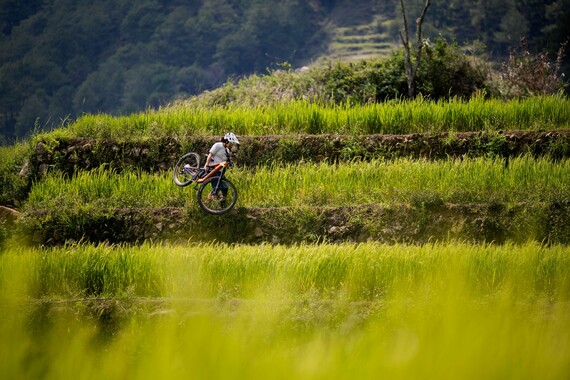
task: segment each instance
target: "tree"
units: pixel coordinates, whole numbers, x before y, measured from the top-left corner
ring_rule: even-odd
[[[430,0],[426,0],[420,17],[416,21],[416,43],[414,57],[412,57],[408,28],[408,22],[404,4],[404,0],[400,0],[401,10],[403,19],[404,29],[403,33],[400,31],[400,36],[402,41],[405,53],[405,69],[408,85],[408,95],[410,98],[414,98],[416,94],[416,79],[417,71],[421,61],[421,56],[423,44],[422,33],[422,25],[431,2]],[[415,62],[412,63],[412,58],[415,58]]]
[[[528,35],[529,29],[529,23],[523,14],[518,11],[514,5],[510,5],[512,6],[502,19],[500,23],[498,31],[494,35],[494,39],[497,44],[502,44],[506,46],[512,45],[513,41],[517,41],[521,38]]]
[[[544,40],[543,44],[548,50],[552,54],[556,53],[557,49],[559,52],[559,47],[566,43],[570,40],[570,0],[558,0],[546,6],[546,13],[547,25],[542,30]],[[565,54],[561,60],[561,71],[567,74],[570,72],[570,54]]]
[[[422,64],[418,71],[416,80],[418,91],[428,96],[432,99],[444,99],[452,97],[459,97],[468,100],[477,90],[484,90],[487,95],[492,95],[496,91],[488,81],[490,77],[491,69],[486,60],[478,53],[465,53],[457,43],[448,43],[443,37],[437,37],[434,42],[426,43],[423,50]]]

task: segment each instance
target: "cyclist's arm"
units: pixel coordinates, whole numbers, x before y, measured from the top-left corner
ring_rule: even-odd
[[[207,169],[209,165],[212,158],[212,153],[209,153],[206,160],[204,167],[204,169]]]

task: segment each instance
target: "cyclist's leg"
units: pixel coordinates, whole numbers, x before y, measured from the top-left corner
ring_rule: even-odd
[[[222,188],[226,185],[222,182],[221,184],[219,180],[221,176],[221,172],[217,172],[219,173],[215,173],[212,177],[211,186],[212,187],[210,192],[209,199],[213,199],[217,196],[217,192],[221,190],[222,190],[222,193],[225,197],[225,195]],[[226,192],[227,194],[227,189]]]
[[[220,180],[222,173],[218,171],[212,178],[214,179],[211,181],[212,189],[207,199],[214,200],[219,200],[222,208],[226,208],[226,200],[229,188],[225,182]],[[219,198],[219,192],[221,192],[221,198]],[[216,190],[217,187],[217,192]]]
[[[227,197],[229,187],[228,186],[226,182],[222,181],[220,183],[220,189],[223,195],[224,199]]]
[[[222,199],[220,203],[221,208],[225,208],[227,203],[226,202],[227,197],[228,193],[229,187],[225,181],[221,181],[220,184],[220,189],[222,193]]]

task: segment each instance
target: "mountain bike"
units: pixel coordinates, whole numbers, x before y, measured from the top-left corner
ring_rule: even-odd
[[[231,160],[228,156],[228,160],[214,166],[210,169],[203,169],[200,165],[200,157],[198,153],[190,152],[180,158],[174,167],[174,175],[173,179],[175,184],[181,187],[187,186],[194,182],[197,193],[197,197],[198,203],[203,210],[208,213],[218,215],[223,214],[229,211],[235,206],[237,199],[237,191],[235,185],[225,177],[225,172],[232,164]]]

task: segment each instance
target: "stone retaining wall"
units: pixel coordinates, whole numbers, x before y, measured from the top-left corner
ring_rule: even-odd
[[[543,243],[570,244],[570,202],[566,203],[502,205],[498,204],[477,204],[457,205],[451,204],[393,205],[389,206],[369,205],[348,207],[288,208],[248,209],[238,208],[225,215],[215,216],[204,214],[198,207],[191,209],[168,208],[156,209],[117,209],[105,213],[92,211],[61,213],[56,214],[39,211],[23,214],[19,219],[20,230],[27,236],[31,236],[34,244],[57,245],[72,241],[83,241],[117,243],[126,242],[133,243],[148,240],[186,240],[204,242],[294,244],[304,242],[328,241],[337,242],[355,242],[376,241],[386,243],[408,243],[423,244],[431,241],[458,240],[474,242],[519,243],[531,240]]]
[[[485,133],[477,132],[429,134],[348,136],[344,135],[316,135],[240,137],[241,147],[235,159],[236,164],[246,166],[279,163],[294,163],[301,160],[317,162],[325,160],[335,162],[359,159],[411,157],[415,158],[438,159],[467,156],[486,156],[513,157],[525,154],[540,156],[548,155],[556,159],[570,157],[570,130],[536,132],[526,131],[494,132]],[[77,138],[38,143],[33,154],[30,170],[40,174],[56,169],[71,173],[77,170],[88,170],[104,166],[120,171],[125,168],[135,168],[150,172],[170,169],[181,155],[194,150],[205,157],[207,151],[218,138],[205,136],[196,136],[183,140],[172,138],[138,141],[120,141],[85,139]]]

